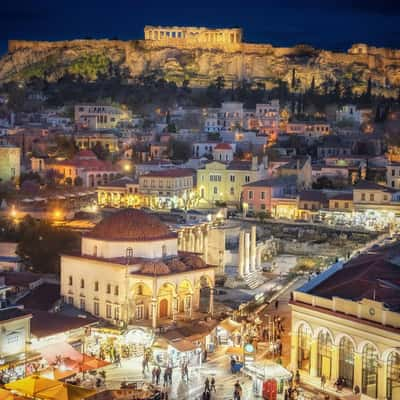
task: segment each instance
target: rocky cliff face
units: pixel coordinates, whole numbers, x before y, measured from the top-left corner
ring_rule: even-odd
[[[371,54],[366,47],[360,54],[344,53],[337,53],[305,47],[283,48],[274,48],[269,45],[260,45],[242,44],[237,49],[209,48],[201,48],[179,45],[163,45],[147,41],[76,40],[60,42],[40,42],[10,41],[9,52],[0,59],[0,81],[25,80],[33,76],[43,77],[49,80],[56,80],[67,72],[80,74],[91,80],[109,74],[112,68],[119,68],[132,78],[149,73],[155,73],[159,76],[179,84],[188,79],[191,87],[205,87],[219,76],[223,76],[227,82],[245,79],[265,83],[267,88],[275,86],[280,79],[291,82],[293,68],[301,88],[309,88],[313,77],[318,88],[326,84],[333,86],[337,80],[354,91],[360,93],[365,91],[368,79],[372,79],[374,92],[388,96],[396,96],[400,83],[400,58],[397,51],[388,51],[384,49],[375,49]]]

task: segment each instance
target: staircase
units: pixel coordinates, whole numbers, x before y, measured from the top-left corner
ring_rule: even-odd
[[[245,276],[244,279],[244,280],[246,284],[249,289],[254,289],[260,286],[265,283],[265,279],[262,274],[258,271],[253,271]]]

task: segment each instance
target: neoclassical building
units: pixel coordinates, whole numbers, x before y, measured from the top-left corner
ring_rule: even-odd
[[[209,288],[209,306],[208,313],[213,314],[214,267],[205,263],[201,257],[203,254],[186,251],[178,251],[178,235],[156,217],[147,214],[143,211],[132,209],[123,209],[104,219],[82,238],[81,251],[77,254],[62,254],[61,259],[61,291],[64,301],[116,325],[150,325],[155,329],[163,321],[179,319],[191,319],[194,313],[200,312],[200,292],[202,288]]]
[[[363,395],[363,399],[395,400],[400,399],[400,283],[399,246],[360,256],[345,264],[336,264],[295,292],[292,299],[291,368],[299,371],[304,380],[319,386],[321,376],[325,376],[329,383],[335,382],[338,377],[344,378],[345,386],[351,389],[358,385]]]

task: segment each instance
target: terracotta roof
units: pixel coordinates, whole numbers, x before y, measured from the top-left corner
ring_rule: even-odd
[[[129,184],[138,184],[138,179],[125,176],[118,179],[112,181],[106,184],[100,185],[98,186],[99,188],[104,187],[124,187]]]
[[[178,168],[174,169],[167,169],[159,171],[151,171],[147,174],[143,175],[143,177],[169,177],[173,178],[178,177],[187,177],[192,176],[194,175],[194,171],[193,169],[183,168]]]
[[[228,143],[220,143],[216,145],[214,149],[217,150],[232,150],[232,146]]]
[[[244,187],[273,187],[287,185],[292,185],[296,184],[297,179],[294,175],[292,176],[286,176],[270,178],[253,182],[252,182],[242,186]]]
[[[318,190],[306,190],[299,193],[299,197],[300,201],[307,201],[324,202],[326,201],[326,197],[324,193],[322,191]]]
[[[142,210],[132,209],[124,209],[113,214],[105,218],[93,228],[93,230],[85,235],[86,237],[113,241],[146,241],[159,240],[171,238],[175,238],[177,235],[169,229],[167,225],[163,223],[156,217],[148,214]]]
[[[51,309],[54,305],[60,298],[60,285],[58,284],[44,283],[39,286],[35,288],[27,295],[20,299],[17,303],[22,305],[26,308],[47,311]]]
[[[353,193],[351,192],[346,192],[344,193],[339,193],[329,198],[329,200],[341,200],[352,201],[353,199]]]
[[[394,246],[390,248],[378,250],[377,252],[359,256],[345,264],[343,268],[319,284],[314,289],[310,290],[310,294],[328,298],[337,297],[358,301],[364,298],[373,299],[377,301],[384,302],[387,307],[393,310],[400,310],[400,267],[391,261],[391,257],[398,255],[400,246]]]
[[[360,180],[354,187],[354,189],[361,190],[381,190],[389,192],[393,192],[397,191],[371,181],[364,180]]]
[[[31,332],[35,337],[39,338],[57,334],[87,326],[97,322],[97,320],[93,318],[89,318],[71,317],[63,315],[59,313],[51,313],[44,311],[34,310],[30,310],[33,317],[31,320]]]
[[[250,161],[233,161],[228,165],[227,169],[230,170],[251,170],[252,162]]]
[[[15,307],[12,307],[0,310],[0,322],[5,321],[11,320],[27,316],[30,316],[31,314],[25,310]]]

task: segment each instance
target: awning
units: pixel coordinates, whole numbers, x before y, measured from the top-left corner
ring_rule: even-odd
[[[61,357],[62,358],[68,358],[78,362],[81,362],[83,358],[82,354],[75,349],[69,344],[64,342],[53,344],[39,350],[42,356],[47,362],[51,364],[56,362],[57,358]]]
[[[218,326],[227,331],[231,333],[238,331],[240,332],[241,328],[241,324],[228,318],[220,322]]]
[[[180,352],[185,352],[192,351],[198,348],[198,346],[187,340],[183,339],[181,340],[173,341],[169,341],[169,344],[173,347]]]
[[[243,348],[241,347],[228,347],[226,351],[226,354],[229,355],[243,356]]]

